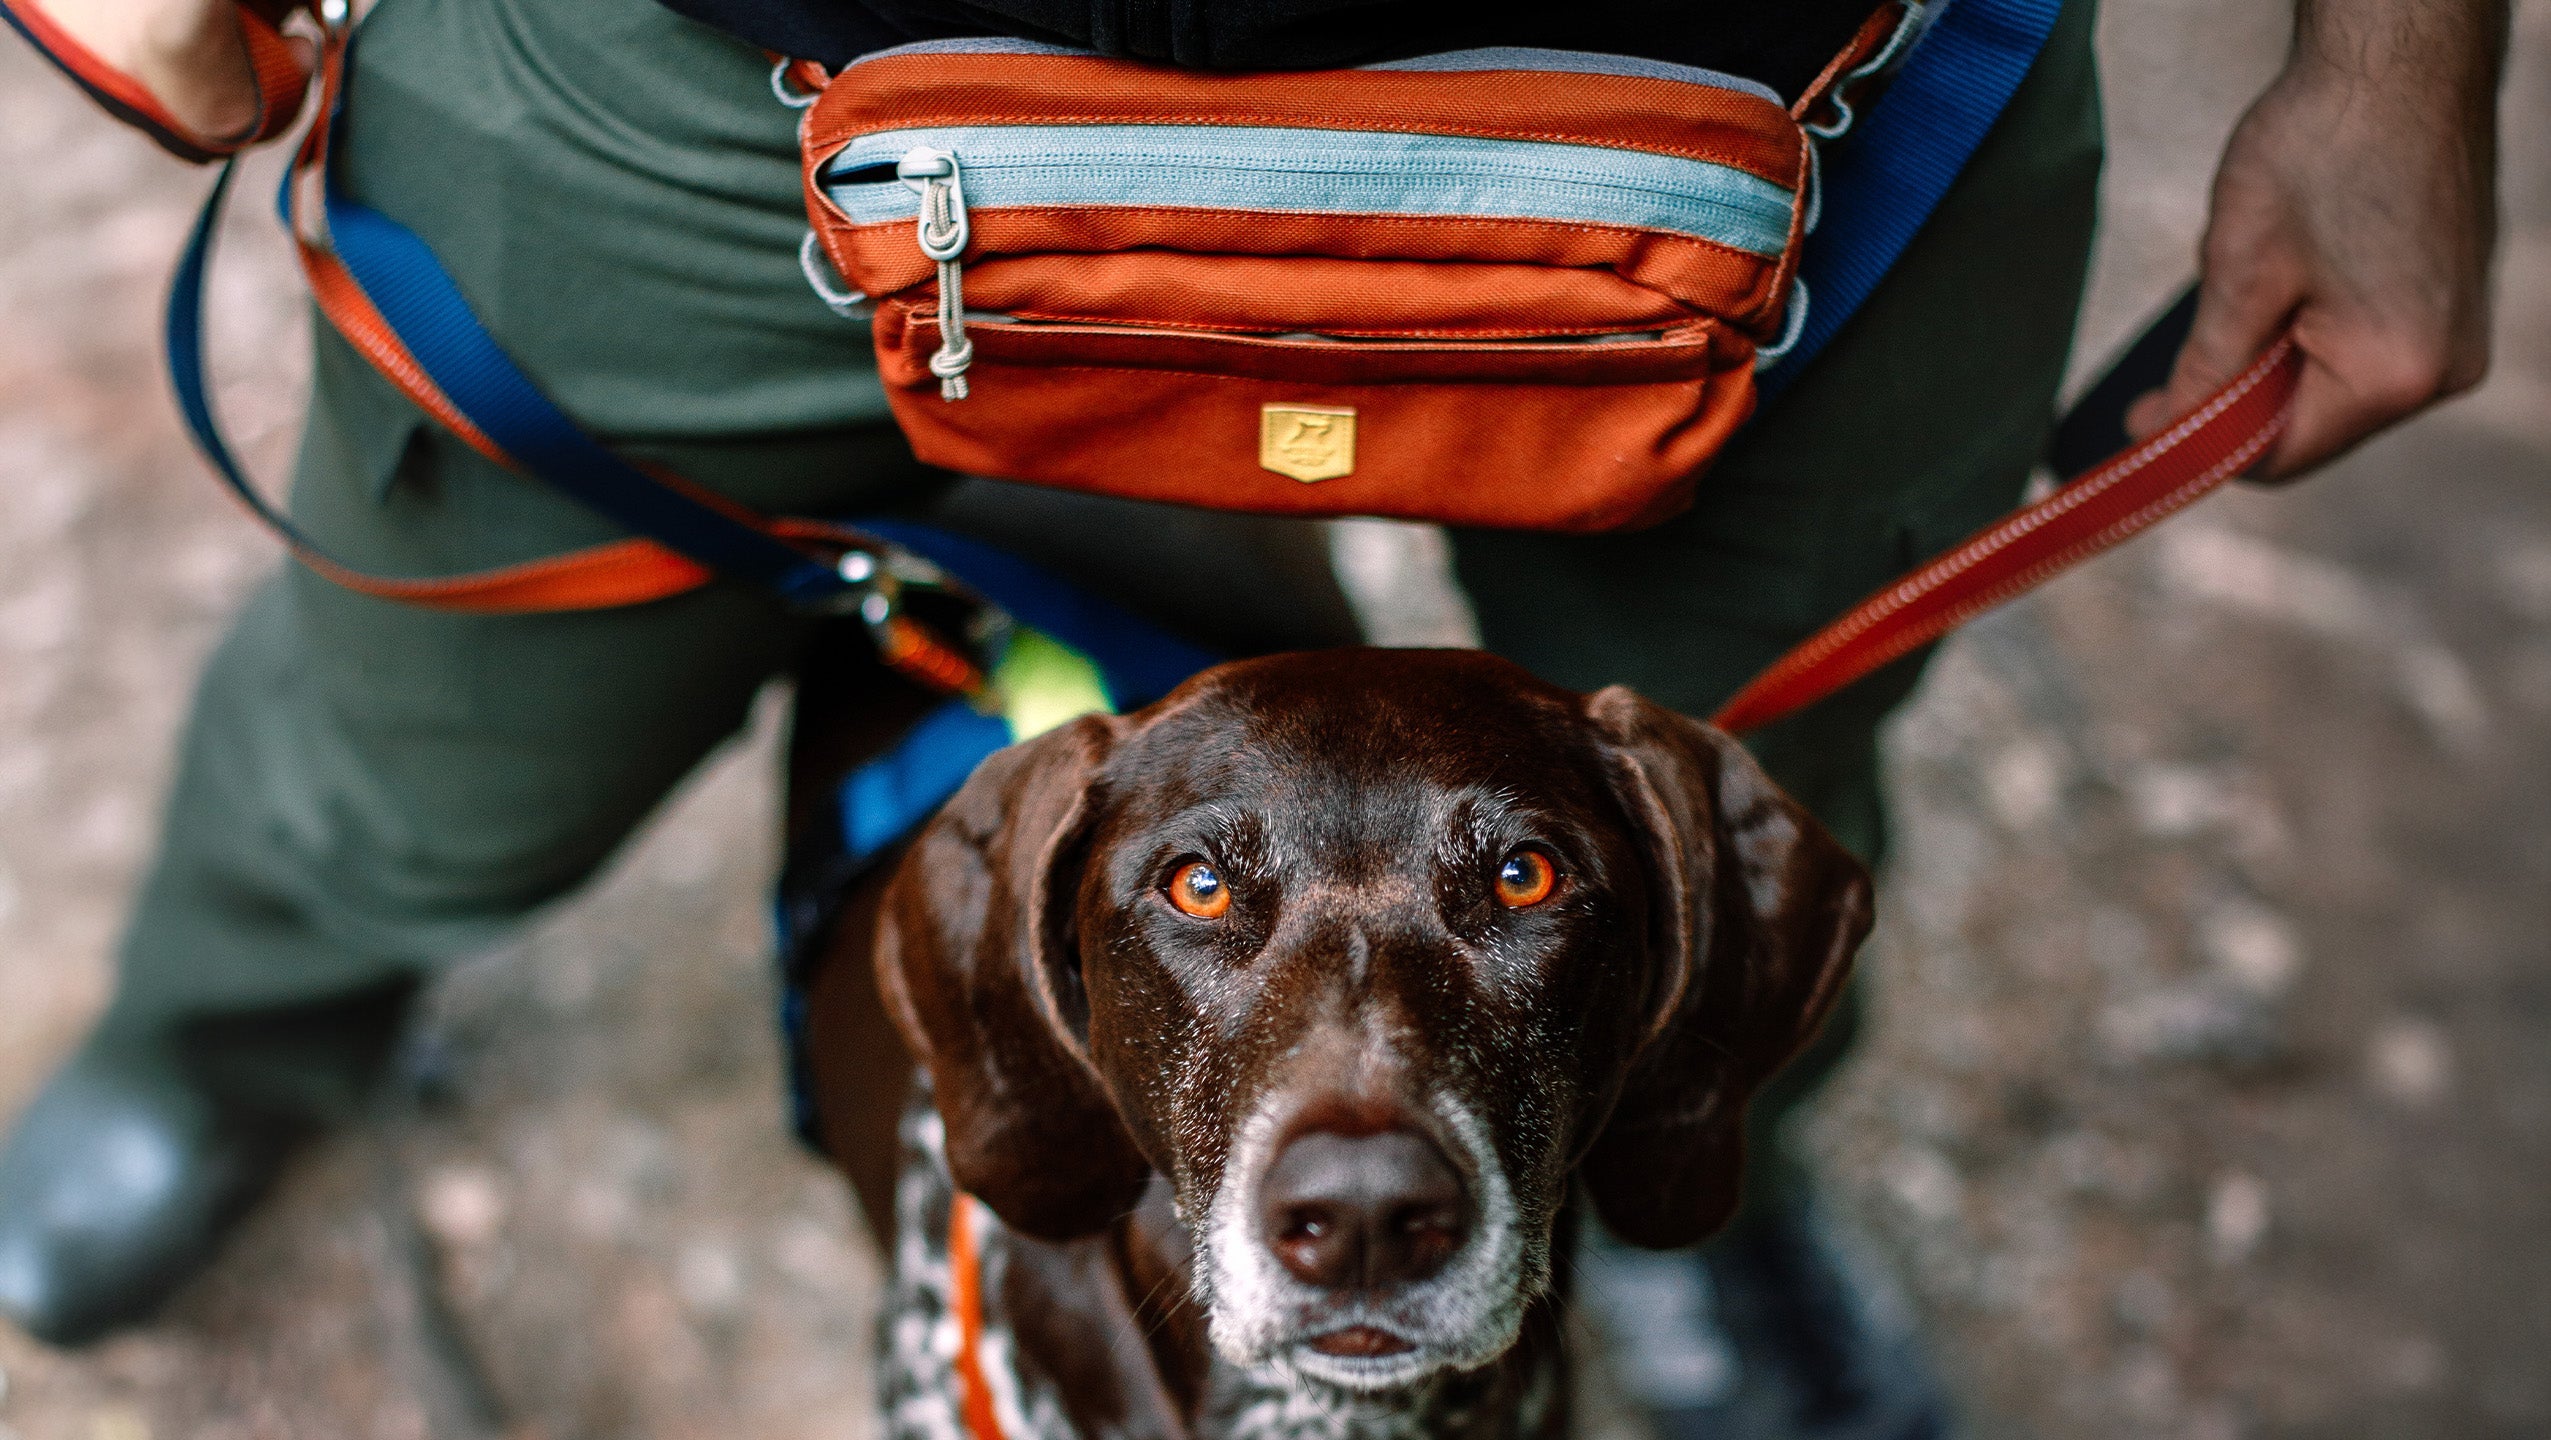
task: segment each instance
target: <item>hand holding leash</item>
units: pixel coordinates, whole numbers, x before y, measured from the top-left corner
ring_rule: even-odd
[[[2495,236],[2495,95],[2508,22],[2504,0],[2328,0],[2301,8],[2292,60],[2234,131],[2216,177],[2202,258],[2203,284],[2192,331],[2167,386],[2144,396],[2131,413],[2130,428],[2142,440],[2242,371],[2275,336],[2290,330],[2303,365],[2290,428],[2259,473],[2269,480],[2298,477],[2400,420],[2477,384],[2488,366],[2489,267]]]

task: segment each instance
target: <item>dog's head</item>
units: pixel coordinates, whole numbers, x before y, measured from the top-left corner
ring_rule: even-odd
[[[893,880],[876,954],[889,1005],[934,1082],[954,1178],[1018,1230],[1055,1240],[1100,1231],[1133,1206],[1154,1171],[1167,1176],[1198,1245],[1197,1283],[1218,1349],[1254,1373],[1379,1391],[1495,1358],[1549,1280],[1552,1225],[1575,1176],[1614,1232],[1647,1246],[1686,1245],[1722,1225],[1736,1201],[1746,1098],[1814,1032],[1869,922],[1866,874],[1729,739],[1618,688],[1580,697],[1474,652],[1329,651],[1218,666],[1144,713],[1085,719],[994,756],[924,831]]]

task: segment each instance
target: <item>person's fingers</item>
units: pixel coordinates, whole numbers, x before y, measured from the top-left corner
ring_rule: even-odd
[[[2219,182],[2202,256],[2198,305],[2187,340],[2181,346],[2166,385],[2139,398],[2127,411],[2129,434],[2140,441],[2202,402],[2209,394],[2241,373],[2282,331],[2305,295],[2301,266],[2288,258],[2289,234],[2272,206],[2257,205]]]
[[[2147,392],[2129,406],[2125,422],[2130,436],[2140,442],[2201,403],[2211,394],[2243,372],[2281,334],[2301,296],[2300,287],[2282,281],[2272,268],[2245,264],[2210,268],[2202,280],[2197,313],[2165,386]]]
[[[2375,433],[2477,383],[2486,366],[2486,342],[2458,347],[2448,335],[2425,333],[2424,326],[2376,324],[2370,316],[2333,314],[2334,307],[2312,306],[2299,317],[2295,333],[2306,360],[2288,428],[2260,472],[2260,479],[2292,479],[2342,454]]]
[[[2255,230],[2250,244],[2259,248],[2227,255],[2219,244],[2210,243],[2197,313],[2163,394],[2162,423],[2197,406],[2210,394],[2242,373],[2284,330],[2305,295],[2298,267],[2283,262],[2280,254],[2259,253],[2270,245],[2282,250],[2283,234]]]
[[[2169,394],[2165,387],[2157,387],[2144,392],[2130,403],[2125,413],[2125,427],[2129,438],[2139,442],[2158,432],[2174,418],[2169,406]]]

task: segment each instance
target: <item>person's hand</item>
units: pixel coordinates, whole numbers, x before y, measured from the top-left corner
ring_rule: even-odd
[[[2129,412],[2128,430],[2141,440],[2239,373],[2290,326],[2306,362],[2289,428],[2258,473],[2269,480],[2296,477],[2436,401],[2477,385],[2489,364],[2489,264],[2495,241],[2495,99],[2506,21],[2503,0],[2301,0],[2290,63],[2237,126],[2218,170],[2201,258],[2201,295],[2193,329],[2165,389],[2147,393]]]
[[[100,60],[140,82],[192,133],[215,141],[243,136],[259,119],[258,90],[234,0],[43,0],[46,15]]]

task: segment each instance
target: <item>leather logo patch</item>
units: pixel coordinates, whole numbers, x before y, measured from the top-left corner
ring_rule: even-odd
[[[1346,476],[1355,471],[1356,413],[1355,409],[1268,404],[1262,407],[1259,460],[1263,468],[1305,483]]]

